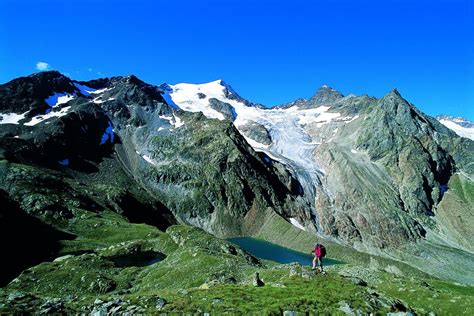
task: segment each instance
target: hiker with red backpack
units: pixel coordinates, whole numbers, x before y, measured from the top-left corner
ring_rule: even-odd
[[[312,262],[312,268],[313,270],[317,268],[318,262],[320,266],[320,272],[323,272],[323,260],[322,260],[326,255],[326,251],[325,247],[321,244],[317,243],[312,251],[313,254],[314,252],[314,258]]]

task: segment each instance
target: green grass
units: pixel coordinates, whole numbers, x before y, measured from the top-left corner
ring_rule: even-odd
[[[78,253],[82,252],[93,251],[100,248],[127,241],[143,239],[143,240],[157,238],[162,234],[159,230],[154,227],[144,224],[132,224],[116,213],[107,211],[100,214],[85,212],[82,218],[70,227],[72,233],[78,236],[75,240],[66,240],[62,242],[63,247],[60,254]]]
[[[461,315],[474,313],[474,287],[464,287],[437,280],[417,277],[398,277],[381,270],[369,269],[378,281],[368,280],[368,286],[355,285],[348,279],[338,274],[346,275],[350,269],[368,269],[356,263],[327,267],[327,275],[313,274],[308,267],[281,265],[264,261],[258,262],[239,248],[226,241],[189,226],[172,226],[165,232],[160,232],[151,226],[131,224],[119,221],[112,213],[101,217],[91,217],[92,222],[120,224],[107,226],[107,230],[89,232],[88,239],[78,241],[83,249],[99,243],[102,248],[96,250],[96,254],[83,254],[58,262],[46,262],[27,270],[14,282],[0,292],[0,302],[11,293],[19,290],[40,301],[46,298],[56,297],[65,298],[74,297],[64,304],[71,311],[80,311],[82,307],[90,308],[97,297],[105,301],[121,298],[129,305],[140,305],[149,313],[156,313],[155,303],[158,296],[168,301],[162,312],[178,313],[185,312],[199,313],[203,312],[222,313],[229,312],[257,314],[280,314],[285,310],[314,313],[341,314],[340,306],[345,303],[352,309],[363,313],[374,312],[383,313],[398,310],[395,306],[400,303],[420,314],[428,313]],[[163,252],[167,257],[162,261],[145,267],[116,267],[108,257],[134,250],[136,245],[141,249],[152,249]],[[260,289],[252,286],[254,272],[259,272],[266,285]],[[100,238],[106,241],[101,243],[92,238],[99,238],[101,233],[111,235]],[[10,311],[20,311],[18,305],[5,307]],[[290,276],[290,268],[300,272],[295,276]],[[0,312],[6,311],[0,303]]]
[[[251,285],[220,285],[205,289],[191,289],[187,295],[183,295],[177,292],[163,291],[163,297],[171,303],[165,306],[164,312],[202,312],[211,311],[218,314],[228,312],[274,314],[279,314],[285,310],[305,312],[328,312],[333,313],[338,310],[340,301],[348,301],[354,309],[359,309],[366,312],[370,310],[364,301],[369,297],[364,288],[356,286],[335,275],[322,276],[309,280],[298,277],[294,278],[288,278],[288,270],[266,270],[261,273],[262,278],[268,284],[264,287],[258,288]]]
[[[473,182],[468,179],[460,174],[455,174],[452,178],[449,183],[449,189],[454,191],[457,196],[464,202],[471,205],[474,203],[474,186]]]
[[[378,289],[393,297],[397,297],[411,305],[416,307],[417,312],[421,314],[427,313],[433,310],[436,314],[443,315],[472,315],[474,312],[474,288],[469,286],[460,286],[448,282],[437,280],[426,280],[410,278],[394,278],[386,275],[383,282],[377,286]]]

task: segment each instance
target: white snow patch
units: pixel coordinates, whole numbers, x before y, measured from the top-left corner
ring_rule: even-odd
[[[299,117],[299,123],[303,125],[305,124],[314,123],[318,123],[316,127],[320,127],[323,125],[340,116],[340,113],[331,113],[326,111],[330,108],[326,106],[321,106],[314,109],[310,109],[301,111],[301,113]]]
[[[357,115],[351,118],[348,118],[350,119],[345,122],[348,123],[349,123],[359,118],[359,115]]]
[[[170,116],[162,115],[158,117],[160,118],[169,121],[169,125],[170,124],[175,127],[173,128],[178,128],[184,125],[184,124],[180,118],[174,114],[172,115],[174,116]]]
[[[351,93],[349,94],[348,95],[344,97],[344,99],[348,99],[353,98],[358,96],[352,93]]]
[[[184,125],[184,122],[177,116],[173,114],[175,122],[174,124],[175,128],[178,128]]]
[[[255,149],[261,149],[259,150],[267,149],[269,146],[258,142],[242,134],[251,147]]]
[[[67,114],[71,106],[68,106],[63,108],[59,111],[52,111],[46,114],[42,115],[38,115],[34,117],[28,122],[23,125],[29,126],[33,126],[44,121],[49,119],[53,117],[61,117]]]
[[[160,115],[159,118],[166,120],[168,120],[171,124],[172,118],[172,116]]]
[[[97,104],[101,104],[107,101],[112,101],[116,99],[114,97],[110,97],[106,100],[103,100],[102,97],[98,97],[94,99],[93,100],[92,102]]]
[[[352,153],[356,154],[359,152],[357,150],[351,149],[351,151]]]
[[[16,135],[15,134],[14,138],[20,138],[20,136]]]
[[[93,91],[89,91],[90,94],[101,94],[109,90],[111,90],[111,88],[104,88],[102,89],[98,89]]]
[[[304,231],[307,230],[295,219],[297,218],[289,218],[291,224],[296,227]]]
[[[143,159],[149,163],[154,165],[156,164],[150,157],[146,155],[142,155]]]
[[[158,131],[165,130],[165,128],[164,127],[160,127],[159,126]]]
[[[0,124],[19,124],[19,121],[25,118],[25,115],[29,112],[27,111],[21,114],[11,113],[4,113],[6,114],[0,113]]]
[[[449,120],[441,119],[440,122],[441,123],[447,127],[452,130],[458,135],[465,138],[470,138],[468,139],[474,140],[474,128],[467,128],[459,125],[454,122]]]
[[[223,114],[213,109],[209,105],[209,101],[211,98],[215,98],[219,100],[226,99],[224,92],[224,86],[221,85],[221,80],[217,80],[206,84],[194,84],[182,83],[174,85],[170,85],[171,91],[165,91],[164,96],[165,100],[171,100],[173,104],[186,111],[193,112],[202,112],[206,117],[224,120],[225,118]],[[204,98],[199,97],[198,93],[205,94]]]

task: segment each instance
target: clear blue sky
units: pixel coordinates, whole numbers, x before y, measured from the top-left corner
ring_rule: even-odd
[[[474,17],[472,0],[435,0],[427,1],[405,0],[371,1],[357,0],[260,1],[256,0],[158,1],[131,0],[127,1],[23,0],[0,0],[0,83],[6,82],[16,77],[34,72],[37,62],[44,62],[75,79],[88,79],[96,77],[135,74],[149,83],[205,82],[222,78],[245,98],[268,105],[280,104],[301,97],[310,97],[319,86],[326,83],[345,94],[352,93],[382,96],[396,86],[403,96],[429,114],[445,113],[464,116],[474,121]]]

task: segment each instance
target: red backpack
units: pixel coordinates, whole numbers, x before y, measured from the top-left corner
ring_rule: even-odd
[[[315,253],[317,257],[325,257],[326,255],[326,250],[324,246],[325,245],[319,244],[317,244],[315,248]]]

